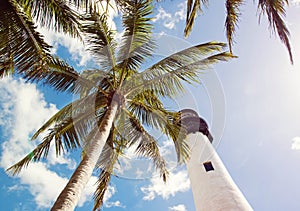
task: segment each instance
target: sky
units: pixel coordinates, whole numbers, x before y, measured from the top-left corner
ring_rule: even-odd
[[[268,23],[264,17],[258,25],[257,7],[252,1],[246,1],[241,9],[242,15],[236,35],[233,51],[239,57],[231,61],[217,64],[214,68],[203,73],[200,85],[186,85],[186,92],[175,99],[166,101],[167,107],[178,109],[193,108],[209,123],[214,139],[214,145],[224,164],[254,210],[290,210],[300,210],[300,95],[300,0],[290,1],[286,19],[291,33],[291,42],[295,65],[290,64],[287,50],[275,35],[268,30]],[[30,137],[46,120],[75,97],[54,91],[50,88],[39,84],[30,84],[21,79],[14,77],[0,79],[0,182],[0,206],[1,210],[48,210],[76,167],[80,159],[80,151],[57,158],[54,151],[50,151],[48,159],[41,162],[31,164],[18,177],[6,174],[5,169],[22,158],[41,141],[29,142]],[[192,194],[187,172],[184,166],[176,166],[173,147],[169,140],[158,137],[162,154],[168,159],[171,172],[167,185],[156,175],[153,174],[148,162],[143,160],[123,158],[124,166],[116,170],[117,177],[113,177],[105,197],[103,210],[140,210],[195,211]],[[188,39],[182,38],[185,21],[185,3],[178,0],[156,3],[154,14],[154,30],[159,44],[156,57],[163,57],[186,47],[214,40],[226,42],[224,26],[225,15],[223,2],[211,1],[209,7],[198,17],[192,32]],[[52,51],[74,65],[78,71],[93,66],[93,59],[84,49],[81,43],[64,35],[40,29],[46,40],[54,47]],[[95,172],[85,190],[76,210],[91,210],[93,203],[93,194],[97,173]],[[111,11],[112,21],[110,26],[121,34],[120,17],[115,11]]]

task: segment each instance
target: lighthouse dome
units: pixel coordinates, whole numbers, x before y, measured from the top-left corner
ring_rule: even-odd
[[[204,119],[200,117],[199,116],[197,112],[191,109],[184,109],[178,112],[180,115],[179,122],[187,131],[187,133],[191,133],[200,132],[207,136],[211,143],[213,141],[213,137],[211,135],[209,131],[208,125]]]

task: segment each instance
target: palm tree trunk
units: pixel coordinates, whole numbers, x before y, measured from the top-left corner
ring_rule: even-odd
[[[112,100],[111,104],[103,118],[103,120],[99,128],[99,132],[95,140],[89,147],[86,154],[73,174],[66,186],[58,197],[56,201],[50,211],[64,210],[65,211],[74,210],[81,196],[83,190],[90,178],[92,174],[98,160],[100,154],[108,137],[115,117],[118,109],[118,102]]]

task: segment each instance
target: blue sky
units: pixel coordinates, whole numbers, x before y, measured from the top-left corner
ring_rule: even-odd
[[[290,31],[295,65],[290,65],[287,51],[276,36],[269,32],[266,20],[262,19],[259,26],[256,7],[251,0],[242,7],[242,15],[233,52],[240,57],[225,63],[221,63],[205,73],[202,78],[202,85],[186,86],[187,92],[175,99],[167,101],[167,106],[177,109],[188,107],[193,108],[208,121],[215,139],[215,147],[231,175],[255,210],[300,210],[300,202],[297,198],[300,194],[300,59],[300,52],[300,1],[292,1],[287,13],[287,20]],[[28,153],[38,142],[32,143],[28,141],[33,132],[54,113],[73,98],[40,85],[26,83],[18,78],[7,78],[0,81],[0,133],[1,149],[0,154],[1,210],[47,210],[73,171],[80,157],[79,151],[61,158],[56,158],[54,152],[50,152],[48,160],[30,165],[27,170],[15,177],[7,175],[4,169]],[[138,165],[129,165],[121,171],[117,169],[118,177],[113,177],[109,190],[106,195],[103,210],[149,210],[194,211],[193,199],[185,166],[174,168],[166,187],[158,177],[147,178],[152,174],[146,171],[149,163],[137,160]],[[175,0],[157,4],[155,14],[155,31],[161,42],[157,52],[157,56],[165,56],[184,47],[213,40],[226,41],[224,34],[224,4],[211,1],[210,5],[198,19],[188,40],[183,40],[183,32],[185,8],[181,1]],[[42,29],[45,35],[46,40],[54,46],[54,52],[76,66],[78,70],[93,66],[90,56],[83,49],[81,44],[63,35],[55,35]],[[92,198],[93,188],[96,178],[92,177],[76,210],[90,210],[93,204]],[[172,165],[174,160],[173,147],[160,136],[160,146]],[[111,25],[120,31],[119,17],[112,12],[115,22]],[[140,172],[144,168],[147,176]]]

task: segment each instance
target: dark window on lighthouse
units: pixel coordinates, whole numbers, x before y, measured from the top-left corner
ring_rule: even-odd
[[[206,171],[206,172],[211,171],[215,170],[214,169],[214,168],[211,162],[209,161],[204,163],[203,162],[204,167]]]

